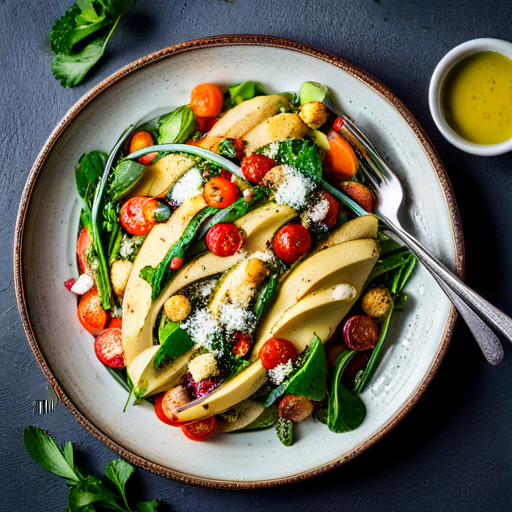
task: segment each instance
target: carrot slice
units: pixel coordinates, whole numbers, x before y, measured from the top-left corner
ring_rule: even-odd
[[[330,148],[323,161],[323,167],[328,177],[332,179],[335,184],[339,185],[343,182],[352,179],[355,175],[358,168],[358,162],[357,157],[353,149],[344,138],[334,131],[330,131],[327,136]]]

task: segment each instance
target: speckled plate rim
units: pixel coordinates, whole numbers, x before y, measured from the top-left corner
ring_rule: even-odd
[[[451,220],[455,250],[455,268],[458,275],[464,278],[464,239],[458,210],[449,178],[438,155],[424,131],[411,113],[389,89],[363,70],[341,58],[310,46],[276,37],[253,35],[230,35],[204,38],[183,43],[166,48],[135,61],[107,78],[87,93],[70,109],[51,134],[39,154],[29,174],[21,199],[15,228],[14,247],[14,277],[16,298],[24,330],[32,351],[48,380],[62,401],[79,422],[92,434],[130,463],[159,475],[187,484],[220,489],[250,489],[270,487],[298,482],[320,475],[352,459],[374,444],[398,424],[417,402],[434,376],[448,348],[457,316],[456,310],[451,306],[442,341],[426,377],[417,388],[410,399],[381,430],[363,443],[334,460],[310,470],[286,477],[276,479],[252,481],[236,481],[201,478],[176,471],[151,462],[116,443],[82,413],[72,402],[49,368],[32,327],[25,296],[25,285],[23,281],[23,260],[22,255],[24,226],[31,196],[42,167],[55,142],[79,112],[112,85],[133,73],[159,61],[180,53],[206,48],[241,45],[271,47],[292,51],[313,57],[340,68],[370,87],[389,102],[408,124],[421,145],[436,174],[445,196]]]

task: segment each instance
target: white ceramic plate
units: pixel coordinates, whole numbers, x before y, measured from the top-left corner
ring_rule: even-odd
[[[332,434],[323,424],[307,421],[297,426],[298,439],[292,448],[283,447],[272,429],[255,433],[216,436],[206,443],[187,442],[180,430],[158,421],[151,405],[145,403],[122,412],[127,394],[94,356],[93,338],[82,329],[76,318],[76,304],[62,283],[76,273],[75,243],[80,206],[75,189],[74,167],[82,153],[96,149],[109,151],[125,127],[158,107],[173,108],[188,102],[191,89],[198,83],[209,82],[226,85],[247,80],[259,80],[268,92],[297,91],[302,81],[311,80],[326,84],[335,94],[339,104],[371,140],[403,180],[408,199],[403,208],[403,225],[448,265],[461,274],[463,269],[463,241],[456,207],[445,171],[420,127],[396,97],[366,73],[343,60],[316,49],[278,39],[253,36],[234,36],[206,39],[168,48],[126,67],[88,93],[70,111],[48,139],[29,176],[20,207],[15,242],[15,274],[18,302],[27,336],[40,365],[66,405],[89,431],[131,462],[162,475],[190,483],[227,488],[269,486],[311,477],[347,461],[375,442],[402,418],[424,391],[445,352],[456,316],[445,296],[424,269],[419,267],[407,288],[409,299],[404,313],[395,314],[381,364],[363,397],[369,413],[359,430],[344,434]]]

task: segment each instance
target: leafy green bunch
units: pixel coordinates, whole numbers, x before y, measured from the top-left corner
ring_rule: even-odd
[[[48,471],[65,479],[69,488],[68,512],[94,512],[98,510],[113,510],[121,512],[134,512],[129,506],[126,495],[126,484],[135,468],[120,458],[107,464],[105,471],[107,483],[75,465],[72,443],[68,441],[62,451],[57,445],[50,435],[45,431],[36,427],[27,427],[24,432],[24,443],[29,454],[35,462]],[[159,504],[155,499],[148,502],[141,502],[136,505],[135,512],[156,512]]]
[[[107,44],[120,18],[131,6],[134,0],[77,0],[73,6],[60,18],[54,22],[50,35],[50,47],[55,56],[52,62],[52,71],[56,79],[65,87],[73,87],[79,84],[91,68],[97,63],[104,53]]]

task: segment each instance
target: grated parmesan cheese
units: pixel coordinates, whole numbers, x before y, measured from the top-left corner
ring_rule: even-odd
[[[180,177],[173,187],[171,193],[171,198],[177,205],[181,205],[186,200],[199,194],[203,186],[203,178],[201,172],[196,166],[187,171],[184,175]]]
[[[352,299],[356,297],[356,290],[353,285],[347,284],[340,284],[334,288],[331,296],[333,300],[339,300]]]
[[[220,322],[228,333],[239,332],[248,332],[254,328],[256,321],[256,316],[252,311],[230,303],[224,303],[221,307],[219,315],[219,320]]]
[[[277,204],[285,204],[297,210],[299,210],[306,205],[308,194],[312,192],[316,186],[314,182],[292,167],[284,165],[280,167],[284,173],[284,180],[278,187],[275,193],[275,199]]]
[[[222,350],[214,349],[212,345],[215,335],[219,334],[220,330],[216,320],[205,308],[198,309],[188,317],[186,321],[180,325],[181,328],[188,332],[194,342],[197,346],[206,348],[210,352],[215,355],[222,356],[223,354]]]
[[[271,251],[267,249],[263,249],[256,252],[251,255],[251,259],[255,258],[259,259],[264,262],[269,263],[274,263],[275,259],[274,255]]]
[[[280,144],[279,142],[273,142],[269,144],[268,149],[266,156],[271,159],[273,159],[276,157],[279,150]]]
[[[267,371],[268,376],[271,382],[276,385],[280,385],[292,370],[293,368],[293,364],[291,358],[285,363],[279,364],[274,368]]]
[[[203,283],[199,289],[199,293],[203,298],[207,298],[213,291],[217,283],[217,279],[212,279]]]
[[[320,199],[322,200],[315,202],[307,212],[307,216],[311,219],[312,222],[319,223],[323,221],[326,217],[328,213],[330,205],[328,200],[324,198]]]

